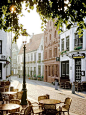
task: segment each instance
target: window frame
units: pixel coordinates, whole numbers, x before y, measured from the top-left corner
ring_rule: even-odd
[[[2,40],[0,40],[0,44],[1,42],[0,46],[1,50],[0,48],[0,54],[2,54]]]

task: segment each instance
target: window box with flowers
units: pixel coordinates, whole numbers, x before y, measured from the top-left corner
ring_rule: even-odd
[[[62,54],[68,52],[66,51],[68,50],[63,50],[65,51],[60,52],[60,55],[64,55]]]
[[[77,46],[79,47],[74,47],[74,50],[77,50],[82,49],[82,46]]]
[[[36,61],[33,61],[33,63],[36,63]]]
[[[38,60],[37,63],[40,63],[41,61],[42,60]]]

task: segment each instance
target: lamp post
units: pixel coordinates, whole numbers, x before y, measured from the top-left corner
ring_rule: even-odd
[[[26,45],[26,41],[28,34],[26,33],[26,29],[24,34],[22,34],[22,36],[24,40],[23,42],[24,46],[23,45],[24,51],[24,59],[23,72],[23,88],[22,89],[23,93],[21,101],[21,105],[27,105],[27,93],[26,84],[26,80],[25,71],[26,73],[25,68],[25,53]]]

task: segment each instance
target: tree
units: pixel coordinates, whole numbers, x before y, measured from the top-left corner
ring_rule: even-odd
[[[78,25],[77,30],[79,34],[81,34],[84,28],[85,30],[86,28],[86,23],[84,21],[86,14],[86,1],[84,0],[0,0],[0,29],[4,29],[6,31],[11,31],[15,32],[15,37],[14,37],[15,39],[14,40],[18,39],[18,37],[21,33],[23,30],[23,26],[21,23],[19,26],[18,19],[18,15],[21,14],[21,16],[23,15],[21,11],[22,11],[22,3],[25,2],[26,8],[27,11],[30,12],[29,8],[30,9],[34,9],[34,5],[36,5],[36,9],[40,16],[43,22],[42,23],[42,28],[44,27],[49,19],[53,19],[51,20],[55,21],[55,26],[57,27],[57,31],[59,29],[61,31],[63,30],[58,28],[60,27],[62,27],[63,23],[66,24],[66,28],[69,29],[70,29],[70,27],[74,25],[75,22],[77,22],[77,27]],[[12,13],[11,10],[12,7],[14,7],[16,11]],[[14,15],[16,15],[16,19],[15,17]],[[14,26],[11,25],[13,24]],[[66,10],[65,8],[66,6]]]

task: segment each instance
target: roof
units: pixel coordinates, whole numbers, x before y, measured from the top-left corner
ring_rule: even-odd
[[[42,34],[37,34],[32,36],[32,38],[31,38],[29,43],[26,44],[26,53],[29,53],[30,52],[38,49],[41,42],[41,40],[44,35],[44,33],[40,33]],[[23,54],[23,50],[24,52],[23,47],[24,46],[22,46],[19,52],[19,54]]]

